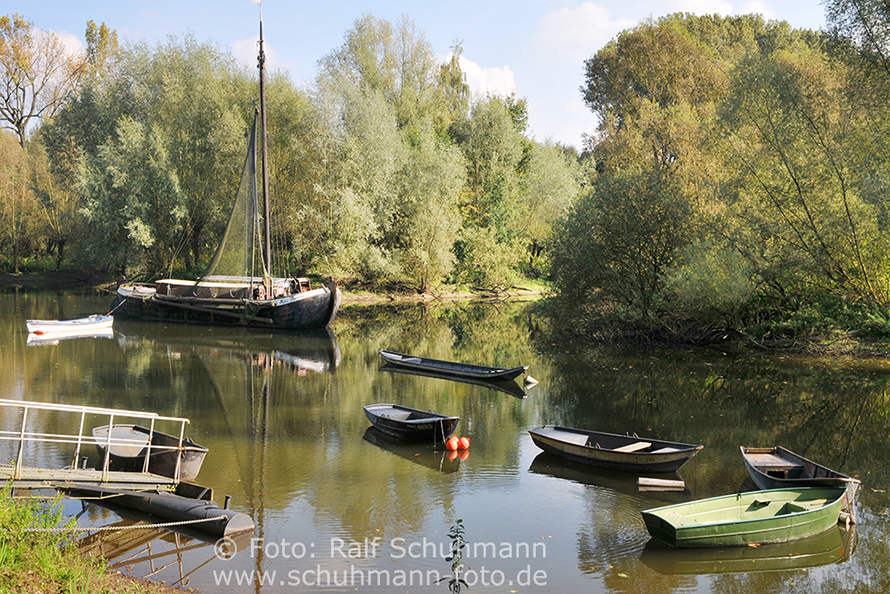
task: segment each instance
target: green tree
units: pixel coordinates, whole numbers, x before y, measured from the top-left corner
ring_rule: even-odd
[[[92,244],[92,261],[117,273],[124,273],[136,267],[156,271],[163,269],[175,255],[181,237],[182,223],[187,215],[187,204],[160,130],[148,127],[132,119],[125,118],[119,121],[116,138],[99,148],[97,156],[83,160],[80,167],[81,191],[86,198],[81,212],[94,234],[104,240]]]

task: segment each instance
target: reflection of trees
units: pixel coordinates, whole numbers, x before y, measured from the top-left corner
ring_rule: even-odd
[[[548,347],[560,382],[549,391],[544,423],[572,423],[586,428],[621,433],[628,431],[657,438],[705,444],[706,449],[696,458],[694,472],[707,478],[704,490],[695,492],[698,497],[720,494],[737,489],[747,475],[738,452],[739,445],[766,446],[779,444],[821,463],[874,484],[886,484],[890,445],[886,429],[890,375],[867,368],[792,357],[736,356],[707,350],[645,349],[593,346],[566,352]],[[863,501],[874,499],[875,493],[863,494]]]

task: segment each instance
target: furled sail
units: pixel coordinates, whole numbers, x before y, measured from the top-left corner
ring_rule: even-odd
[[[252,278],[255,270],[254,264],[257,256],[257,231],[258,219],[256,169],[256,142],[257,114],[251,127],[247,153],[237,194],[227,227],[215,254],[204,275],[200,280],[205,281],[224,278]]]

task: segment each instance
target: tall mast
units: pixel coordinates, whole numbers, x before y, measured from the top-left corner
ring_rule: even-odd
[[[258,62],[259,70],[260,96],[261,136],[262,171],[262,181],[264,216],[263,249],[264,283],[266,287],[267,298],[272,298],[271,261],[270,206],[269,197],[267,146],[265,100],[265,57],[263,45],[262,7],[260,3],[260,25]]]

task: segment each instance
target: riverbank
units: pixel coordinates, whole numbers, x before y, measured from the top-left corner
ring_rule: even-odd
[[[545,283],[530,281],[523,281],[521,286],[459,289],[445,288],[423,293],[411,292],[389,292],[377,293],[361,290],[343,289],[343,304],[354,305],[399,302],[419,302],[454,301],[472,299],[502,299],[538,297],[548,294],[549,288]],[[107,275],[95,272],[50,271],[41,273],[25,274],[0,274],[0,288],[11,288],[16,287],[28,290],[68,290],[92,288],[112,292],[115,286],[114,280]]]
[[[106,567],[103,561],[81,552],[77,545],[79,536],[72,520],[65,524],[59,507],[52,502],[35,498],[13,500],[7,487],[0,491],[0,523],[4,527],[0,534],[0,551],[2,555],[0,566],[0,591],[14,593],[67,593],[71,592],[121,594],[181,594],[182,590],[126,575]]]

